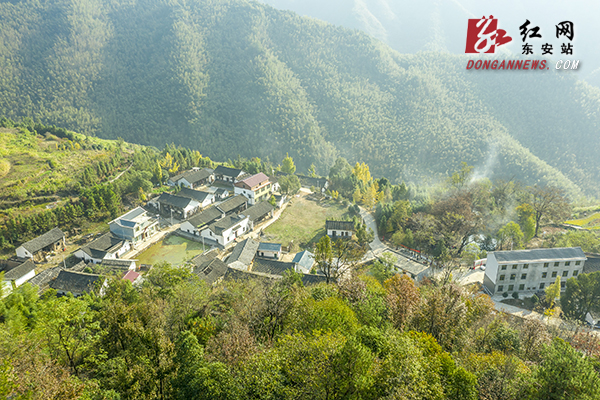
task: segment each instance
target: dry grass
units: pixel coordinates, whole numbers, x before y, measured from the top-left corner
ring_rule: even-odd
[[[268,235],[268,239],[286,246],[293,240],[293,242],[303,248],[309,247],[325,234],[325,223],[326,219],[338,219],[343,217],[346,213],[346,208],[337,203],[319,203],[306,197],[294,197],[290,206],[289,204],[279,219],[264,231]]]

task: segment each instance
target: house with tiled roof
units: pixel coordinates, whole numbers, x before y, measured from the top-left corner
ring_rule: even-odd
[[[296,272],[296,267],[295,263],[291,262],[287,262],[270,259],[260,258],[255,258],[252,267],[251,271],[258,273],[281,276],[287,271],[291,271]]]
[[[242,195],[248,199],[248,203],[252,205],[262,201],[268,200],[271,194],[272,185],[268,176],[263,173],[259,173],[238,181],[234,185],[234,193]]]
[[[76,272],[65,270],[61,270],[56,278],[49,283],[50,288],[55,289],[59,295],[66,295],[67,293],[71,293],[76,297],[80,296],[86,293],[89,293],[97,289],[102,279],[99,275],[83,273],[84,272]]]
[[[86,244],[76,251],[73,255],[76,257],[87,262],[99,263],[106,259],[114,259],[119,258],[124,254],[131,249],[131,245],[128,241],[124,240],[109,232]]]
[[[193,198],[170,194],[165,192],[159,196],[149,201],[148,204],[156,208],[159,212],[168,213],[172,212],[174,216],[180,219],[186,219],[198,211],[200,207],[200,203]]]
[[[194,169],[186,171],[170,178],[167,183],[172,186],[183,186],[191,189],[214,182],[214,170],[206,168],[200,169],[195,167]]]
[[[214,171],[215,180],[218,180],[231,183],[234,183],[238,181],[240,177],[241,177],[247,174],[244,171],[240,169],[227,167],[223,166],[218,166]]]
[[[5,289],[3,294],[7,295],[13,290],[35,277],[35,270],[36,266],[32,260],[28,258],[14,258],[7,260],[0,260],[0,272],[4,272],[3,284]]]
[[[184,187],[178,192],[178,196],[186,197],[192,199],[196,201],[200,204],[200,208],[204,209],[211,205],[215,202],[216,198],[215,194],[208,191],[203,191],[191,189]]]
[[[193,268],[192,272],[202,280],[210,285],[214,285],[221,281],[227,272],[228,267],[223,261],[218,258],[218,249],[214,249],[206,253],[199,255],[190,261],[192,262]]]
[[[243,213],[249,217],[253,227],[265,220],[272,218],[274,214],[274,207],[268,202],[261,202],[259,203],[247,208]]]
[[[45,260],[47,253],[62,250],[65,246],[65,234],[58,228],[53,228],[53,229],[23,244],[16,249],[16,256],[22,258],[29,258],[36,262],[41,262]]]
[[[139,283],[141,280],[141,276],[138,272],[131,270],[126,271],[121,279],[126,280],[130,282],[135,285]]]
[[[242,212],[246,210],[248,201],[245,197],[240,195],[236,195],[216,205],[216,207],[220,210],[226,215],[236,214]]]
[[[230,215],[223,218],[213,223],[201,231],[201,237],[217,243],[220,246],[224,247],[233,242],[238,237],[246,233],[251,230],[250,227],[249,218],[243,214],[239,214],[234,216]]]
[[[201,231],[207,226],[211,224],[224,217],[226,215],[221,210],[214,206],[205,210],[200,213],[195,215],[180,225],[180,230],[187,233],[199,236]]]
[[[254,239],[248,238],[243,241],[238,243],[233,250],[231,254],[227,259],[226,262],[229,267],[248,271],[255,257],[260,243]]]
[[[346,238],[352,238],[354,231],[354,223],[351,221],[344,221],[326,220],[326,231],[328,236],[333,239]]]
[[[315,262],[313,254],[307,250],[297,253],[294,258],[292,262],[294,262],[297,266],[297,271],[309,274],[313,267]]]
[[[279,243],[261,242],[257,250],[257,256],[264,258],[277,259],[281,258],[282,249],[282,245]]]

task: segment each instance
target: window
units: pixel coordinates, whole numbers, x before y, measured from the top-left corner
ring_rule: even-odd
[[[498,292],[502,292],[503,290],[503,285],[499,285],[497,291]]]
[[[511,274],[510,276],[510,280],[512,281],[516,279],[516,274]]]
[[[574,270],[573,272],[573,276],[577,276],[578,274],[578,270]]]
[[[575,264],[577,266],[581,264],[581,261],[576,261]]]
[[[501,270],[506,270],[507,269],[507,265],[502,265],[501,268]]]
[[[539,288],[540,289],[544,289],[545,287],[545,283],[540,283]]]
[[[520,284],[519,289],[520,291],[524,290],[524,284]]]
[[[563,271],[562,275],[563,277],[567,277],[568,275],[568,271]]]
[[[542,278],[546,278],[547,276],[547,272],[543,272],[542,274]]]
[[[566,284],[564,281],[562,282],[561,283],[561,288],[565,288]]]
[[[521,276],[521,280],[523,280],[527,278],[527,274],[522,274]]]
[[[544,263],[543,267],[545,268],[549,267],[549,263]]]
[[[513,271],[515,269],[517,269],[518,264],[513,264],[512,267]]]
[[[553,273],[552,271],[552,276],[554,279],[557,275],[557,272],[555,271]]]
[[[566,261],[568,262],[565,262],[565,266],[569,266],[570,265],[570,261]]]
[[[505,279],[505,275],[500,275],[499,278],[500,281],[504,281]]]
[[[559,265],[559,262],[555,262],[554,265],[556,267],[560,266]]]
[[[513,291],[514,287],[514,285],[509,285],[508,287],[508,291]]]
[[[529,266],[529,264],[524,264],[523,267],[523,269],[527,269]]]

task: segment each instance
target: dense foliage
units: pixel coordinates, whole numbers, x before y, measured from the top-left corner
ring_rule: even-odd
[[[172,142],[224,160],[237,154],[282,160],[288,151],[302,173],[313,163],[318,173],[325,174],[338,156],[369,163],[374,174],[387,177],[394,183],[441,176],[463,161],[476,166],[479,175],[509,178],[516,176],[526,183],[554,184],[573,194],[597,195],[600,166],[597,155],[599,91],[583,83],[577,83],[573,77],[549,72],[466,72],[464,57],[435,53],[402,56],[367,35],[242,0],[170,2],[143,0],[138,2],[81,0],[75,2],[26,0],[0,3],[0,83],[0,114],[15,118],[27,116],[84,133],[162,147]]]
[[[0,395],[18,399],[290,399],[299,398],[322,399],[499,399],[597,398],[600,381],[596,367],[598,353],[585,357],[561,339],[553,339],[544,324],[532,320],[519,325],[492,313],[493,305],[488,297],[454,285],[426,282],[419,286],[406,276],[395,275],[382,284],[367,275],[355,276],[341,284],[304,287],[294,273],[276,281],[225,281],[212,289],[184,269],[161,264],[153,266],[143,286],[135,288],[127,281],[110,278],[102,296],[88,295],[82,298],[57,297],[51,289],[38,299],[35,289],[26,283],[0,302],[3,321],[0,325]],[[567,331],[557,333],[571,341],[573,335]]]

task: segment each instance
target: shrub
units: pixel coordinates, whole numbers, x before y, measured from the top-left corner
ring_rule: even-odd
[[[505,292],[501,295],[505,298],[509,297],[508,296],[508,292]]]
[[[518,292],[514,292],[513,291],[512,296],[514,299],[519,299],[519,295]]]

